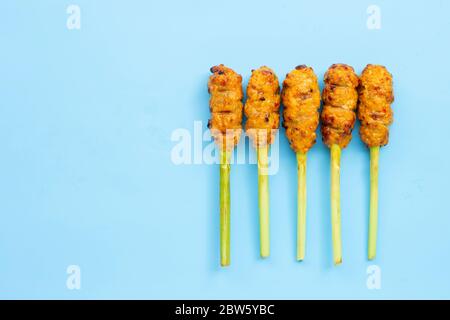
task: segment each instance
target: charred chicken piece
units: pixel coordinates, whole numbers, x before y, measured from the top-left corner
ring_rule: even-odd
[[[316,141],[316,130],[319,123],[320,93],[317,77],[312,68],[302,65],[297,67],[287,75],[283,83],[282,100],[284,106],[283,117],[283,125],[286,129],[286,133],[292,149],[296,152],[306,153],[312,147]]]
[[[208,91],[210,94],[210,99],[209,103],[211,114],[211,118],[208,123],[208,126],[211,130],[211,134],[221,150],[232,150],[239,141],[242,130],[242,114],[243,106],[242,102],[243,96],[242,81],[242,77],[230,68],[221,64],[211,68],[212,75],[210,76],[208,84]]]
[[[244,110],[247,118],[246,127],[246,131],[256,147],[268,145],[272,143],[276,133],[275,129],[279,129],[280,89],[278,79],[273,70],[265,66],[253,71],[247,87],[247,99]]]
[[[392,76],[384,66],[368,64],[363,71],[360,78],[359,96],[358,117],[361,122],[360,131],[360,135],[362,140],[368,147],[383,146],[388,143],[389,135],[389,126],[393,121],[393,112],[390,105],[394,101]]]
[[[321,116],[321,132],[324,143],[330,147],[335,144],[344,149],[350,141],[356,118],[355,110],[357,106],[358,95],[357,90],[359,80],[352,67],[344,64],[333,64],[327,71],[324,77],[325,87],[322,94],[324,104]]]

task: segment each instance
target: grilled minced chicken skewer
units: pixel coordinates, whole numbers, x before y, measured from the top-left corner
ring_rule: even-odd
[[[341,149],[345,148],[349,143],[356,118],[355,110],[357,105],[358,95],[356,88],[358,87],[359,80],[352,67],[344,64],[334,64],[329,68],[324,77],[325,86],[323,90],[322,97],[324,104],[321,114],[321,128],[322,138],[325,144],[330,147],[331,153],[331,217],[333,248],[334,264],[342,264],[341,216],[340,205],[340,163]]]
[[[211,114],[211,118],[208,123],[208,126],[211,130],[211,134],[217,144],[220,151],[220,262],[222,266],[228,266],[230,262],[230,181],[229,177],[231,152],[239,141],[242,129],[242,112],[243,106],[242,102],[243,96],[242,81],[242,77],[231,69],[221,64],[210,69],[213,74],[210,76],[208,84],[208,92],[211,94],[209,103]]]
[[[378,167],[380,146],[388,144],[389,134],[388,126],[393,123],[393,112],[390,105],[394,100],[392,75],[387,70],[384,66],[368,64],[363,71],[360,78],[359,96],[358,117],[361,123],[360,130],[360,134],[362,141],[370,148],[370,208],[369,225],[368,248],[368,259],[373,260],[376,254],[376,247],[378,216]]]
[[[319,123],[320,93],[317,77],[314,73],[313,69],[303,65],[297,67],[287,75],[283,83],[282,99],[284,107],[283,116],[284,120],[282,125],[286,128],[286,133],[292,149],[296,152],[297,158],[298,181],[297,246],[297,260],[301,261],[305,258],[306,236],[306,164],[307,152],[316,143],[316,130]]]
[[[270,68],[263,66],[256,70],[252,70],[252,74],[247,87],[247,100],[245,106],[245,114],[247,118],[246,125],[246,132],[252,140],[254,145],[257,149],[258,177],[258,192],[260,219],[260,255],[264,258],[269,256],[270,252],[269,211],[269,193],[268,170],[268,153],[269,145],[273,142],[276,132],[279,126],[280,89],[278,79],[274,72]]]

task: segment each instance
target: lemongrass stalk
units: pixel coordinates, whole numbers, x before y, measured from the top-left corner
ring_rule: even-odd
[[[334,143],[331,147],[331,216],[332,234],[333,252],[334,264],[337,265],[342,263],[342,250],[341,227],[341,220],[340,197],[340,166],[341,150],[339,146]]]
[[[223,150],[220,153],[220,262],[221,266],[230,266],[230,163],[229,165],[230,152]]]
[[[377,231],[378,223],[378,177],[379,157],[379,153],[380,147],[371,147],[370,150],[370,209],[369,222],[368,255],[368,259],[371,260],[375,258],[376,254]]]
[[[305,258],[306,238],[306,203],[307,199],[306,186],[306,169],[307,155],[306,153],[298,152],[297,155],[297,166],[298,180],[297,211],[298,209],[297,216],[297,260],[301,261]]]
[[[259,208],[260,230],[260,254],[262,258],[267,258],[270,254],[270,235],[269,230],[270,226],[269,217],[269,193],[268,160],[268,146],[260,146],[257,148],[258,170],[258,196]]]

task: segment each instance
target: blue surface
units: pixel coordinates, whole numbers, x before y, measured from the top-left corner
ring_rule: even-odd
[[[446,1],[226,1],[72,1],[0,1],[0,135],[2,143],[0,162],[0,298],[450,298],[450,211],[448,207],[448,121],[450,117],[449,62],[450,2]],[[321,81],[326,68],[337,61],[353,65],[359,74],[367,63],[385,64],[395,77],[395,124],[391,127],[390,144],[380,152],[380,229],[377,261],[366,261],[369,178],[369,153],[356,134],[342,157],[342,212],[344,264],[336,269],[332,264],[329,207],[329,152],[320,140],[308,155],[308,227],[307,258],[302,264],[295,262],[296,184],[296,160],[282,131],[280,139],[280,170],[270,178],[271,198],[271,258],[265,261],[259,259],[256,167],[250,164],[232,166],[232,266],[226,270],[218,267],[218,165],[175,165],[171,160],[171,133],[179,127],[193,131],[194,120],[206,122],[209,116],[206,84],[211,66],[223,62],[242,74],[246,84],[252,68],[265,64],[273,68],[281,79],[298,63],[313,66]],[[81,30],[66,29],[66,8],[73,2],[81,7]],[[381,267],[381,290],[368,290],[366,268],[374,263]],[[368,5],[375,4],[381,8],[381,30],[369,30],[366,25]],[[81,267],[81,290],[68,290],[66,269],[70,264]]]

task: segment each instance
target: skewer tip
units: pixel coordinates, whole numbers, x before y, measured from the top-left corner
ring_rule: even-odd
[[[226,267],[230,266],[230,262],[228,261],[221,261],[220,265],[222,266],[220,267]]]

